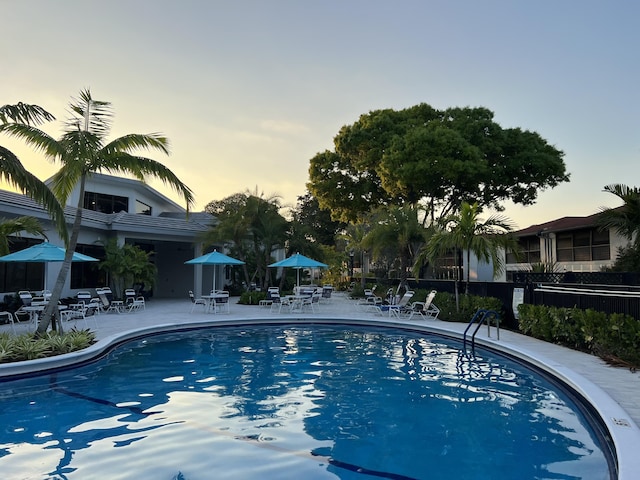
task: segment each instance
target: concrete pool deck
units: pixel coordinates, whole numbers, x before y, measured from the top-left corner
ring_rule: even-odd
[[[627,368],[610,366],[597,357],[538,340],[516,333],[504,330],[500,330],[500,341],[496,337],[496,331],[493,327],[488,338],[486,327],[481,327],[475,339],[481,344],[493,345],[507,352],[527,357],[537,364],[551,369],[596,405],[615,441],[619,459],[624,458],[620,466],[620,478],[632,478],[640,469],[640,460],[635,453],[640,444],[640,373],[632,372]],[[248,323],[266,319],[281,322],[304,320],[340,320],[357,323],[396,325],[407,325],[439,333],[461,336],[467,324],[446,322],[418,317],[411,320],[397,319],[356,308],[356,302],[347,298],[343,293],[338,292],[328,301],[320,304],[317,313],[271,313],[270,307],[250,306],[236,304],[237,298],[231,298],[230,313],[206,314],[200,306],[190,314],[192,305],[188,298],[181,300],[153,299],[147,302],[145,309],[130,313],[104,313],[88,319],[89,327],[96,332],[98,343],[90,348],[98,351],[108,344],[139,333],[143,334],[174,327],[219,324],[241,320]],[[44,359],[16,364],[0,364],[0,376],[13,375],[44,368]],[[18,333],[33,330],[33,325],[16,325]],[[85,328],[81,319],[68,325],[77,324],[78,328]],[[10,331],[10,325],[0,325],[0,331]],[[601,404],[607,405],[604,410],[600,409]]]

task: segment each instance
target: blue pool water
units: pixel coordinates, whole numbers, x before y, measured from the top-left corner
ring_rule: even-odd
[[[476,350],[474,358],[465,353],[458,342],[422,333],[329,325],[227,327],[159,335],[121,345],[97,362],[67,371],[0,383],[0,470],[2,478],[23,479],[338,479],[609,479],[607,458],[592,427],[566,393],[523,365],[489,351]]]

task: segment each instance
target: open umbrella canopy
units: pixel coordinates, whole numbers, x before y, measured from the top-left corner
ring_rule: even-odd
[[[5,262],[38,262],[42,263],[53,262],[63,262],[65,255],[65,249],[46,242],[35,245],[19,251],[0,257],[0,261]],[[100,261],[97,259],[89,256],[74,252],[72,261],[77,262]]]
[[[276,268],[278,267],[301,268],[328,268],[328,265],[305,256],[297,253],[283,260],[273,263],[268,266]]]
[[[246,263],[242,261],[226,255],[221,253],[214,249],[214,251],[193,259],[184,262],[185,264],[204,265],[241,265]],[[216,290],[216,271],[214,267],[213,280],[213,289]]]
[[[305,256],[298,253],[283,260],[274,263],[267,266],[277,268],[282,267],[289,268],[293,268],[297,270],[297,274],[296,283],[298,287],[300,283],[300,274],[299,276],[300,269],[309,268],[309,269],[320,268],[328,268],[328,265]]]
[[[221,253],[217,252],[215,249],[214,251],[188,261],[184,262],[186,264],[192,264],[215,265],[240,265],[246,262],[233,258]]]

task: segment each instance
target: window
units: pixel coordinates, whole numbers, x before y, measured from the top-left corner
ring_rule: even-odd
[[[91,192],[85,192],[83,207],[86,209],[109,214],[122,211],[129,212],[128,200],[127,197]]]
[[[597,260],[610,260],[609,231],[602,232],[595,229],[584,229],[571,232],[566,232],[557,234],[556,241],[556,253],[557,261],[561,262],[578,261],[585,262]]]
[[[136,205],[136,214],[149,215],[149,217],[152,213],[152,207],[136,199],[135,201]]]
[[[514,252],[508,252],[506,258],[506,262],[511,264],[516,263],[524,263],[535,264],[541,262],[540,243],[540,238],[536,236],[532,236],[528,237],[522,237],[518,239],[520,250],[520,258],[518,258]]]
[[[105,271],[98,268],[98,262],[73,262],[71,267],[70,278],[70,288],[75,289],[94,288],[107,285],[106,275]],[[76,252],[96,258],[100,260],[104,259],[105,255],[105,251],[104,247],[96,245],[86,245],[78,244],[75,250]]]
[[[16,292],[22,290],[38,291],[43,289],[44,279],[45,264],[37,262],[0,262],[0,291],[7,292]],[[42,243],[43,239],[31,239],[25,238],[9,237],[10,241],[9,248],[11,254],[37,244]]]

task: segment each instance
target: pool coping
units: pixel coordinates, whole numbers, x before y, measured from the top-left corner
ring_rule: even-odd
[[[408,323],[399,319],[381,317],[371,318],[346,318],[342,315],[305,317],[272,315],[263,317],[215,319],[180,323],[166,323],[130,329],[109,335],[84,350],[46,358],[4,364],[0,364],[0,383],[31,375],[62,369],[75,365],[94,361],[119,344],[137,338],[166,332],[225,326],[257,324],[314,324],[318,323],[343,324],[362,326],[391,327],[414,331],[436,334],[460,340],[464,337],[461,332],[432,323]],[[607,393],[600,387],[582,375],[556,361],[523,347],[505,343],[490,337],[475,337],[476,344],[507,354],[524,361],[551,375],[567,385],[585,399],[599,416],[607,429],[614,444],[618,471],[618,480],[631,480],[637,478],[637,474],[640,470],[640,457],[636,451],[640,443],[640,429],[623,408]]]

